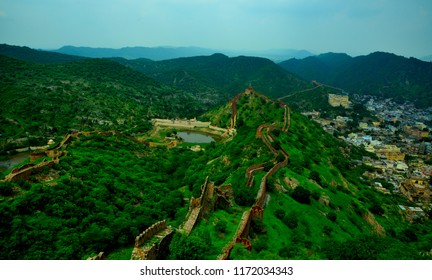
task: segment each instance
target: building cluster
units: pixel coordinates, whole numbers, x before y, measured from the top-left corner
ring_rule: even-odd
[[[336,107],[341,106],[347,109],[352,107],[352,103],[349,100],[349,99],[348,95],[343,95],[329,94],[328,96],[328,100],[329,104],[333,107]]]
[[[363,157],[363,163],[372,167],[373,172],[366,172],[363,176],[373,182],[372,187],[381,192],[388,194],[395,192],[405,196],[410,201],[418,206],[400,206],[409,219],[424,215],[422,208],[432,209],[432,188],[431,184],[432,166],[432,148],[431,141],[432,137],[430,124],[432,123],[432,108],[418,109],[408,103],[398,104],[389,99],[384,100],[368,96],[355,96],[356,101],[362,102],[369,111],[378,118],[377,122],[369,119],[358,122],[353,128],[353,120],[348,117],[337,116],[333,119],[323,119],[318,112],[310,112],[303,114],[321,124],[326,131],[333,134],[337,131],[340,139],[362,148],[371,153],[371,157]],[[385,189],[378,181],[383,180],[389,183]],[[329,104],[331,99],[334,105],[340,98],[329,97]],[[392,185],[391,191],[387,188]]]

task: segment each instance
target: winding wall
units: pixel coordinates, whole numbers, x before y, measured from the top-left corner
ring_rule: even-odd
[[[251,248],[251,244],[248,239],[251,223],[253,219],[263,219],[263,213],[267,198],[266,190],[268,178],[278,171],[280,169],[288,164],[289,159],[289,155],[280,145],[277,150],[272,144],[275,140],[271,134],[271,130],[281,130],[286,133],[289,130],[291,122],[290,115],[290,109],[286,104],[278,100],[277,102],[284,110],[283,123],[282,127],[268,124],[261,124],[257,129],[256,136],[261,139],[273,154],[277,157],[281,152],[284,157],[284,160],[275,164],[265,175],[262,179],[260,184],[260,188],[257,194],[255,202],[251,209],[244,212],[233,239],[223,248],[222,252],[218,257],[218,259],[228,259],[231,251],[235,243],[243,243],[249,251]],[[236,123],[236,117],[237,111],[236,104],[240,97],[245,94],[255,94],[268,100],[266,96],[256,93],[250,86],[245,92],[237,95],[231,102],[233,115],[232,118],[233,129]],[[265,163],[250,166],[246,171],[246,176],[248,179],[246,185],[250,187],[253,183],[255,173],[263,169]],[[262,132],[266,129],[266,133]]]

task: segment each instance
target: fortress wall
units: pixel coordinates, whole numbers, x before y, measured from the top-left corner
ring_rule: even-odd
[[[145,242],[149,240],[158,233],[163,230],[167,228],[166,221],[164,220],[162,221],[160,221],[154,224],[148,228],[135,238],[135,247],[139,247],[143,245]]]
[[[190,202],[188,214],[186,215],[186,219],[180,228],[186,231],[188,235],[190,232],[204,215],[214,210],[214,203],[217,201],[212,199],[215,191],[213,183],[209,183],[208,177],[207,175],[205,183],[202,185],[201,192],[201,196],[198,198],[192,198]]]
[[[158,245],[157,243],[153,243],[150,248],[145,248],[143,251],[143,260],[156,260],[158,256]]]
[[[45,162],[47,161],[34,165],[27,165],[17,169],[15,169],[9,174],[5,177],[5,181],[15,182],[19,179],[22,178],[20,179],[28,180],[33,173],[38,172],[47,166],[51,167],[56,163],[53,161]]]

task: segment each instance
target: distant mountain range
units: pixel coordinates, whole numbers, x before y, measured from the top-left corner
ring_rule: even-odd
[[[163,60],[137,59],[126,59],[118,56],[121,50],[139,53],[140,48],[127,48],[116,50],[104,48],[106,56],[116,56],[110,59],[144,74],[171,88],[192,94],[199,99],[206,110],[212,107],[225,102],[251,84],[256,90],[274,98],[280,98],[284,97],[283,101],[302,110],[321,110],[328,105],[326,97],[330,93],[336,91],[329,88],[317,87],[308,81],[315,80],[319,82],[341,88],[350,93],[374,95],[386,98],[393,98],[396,102],[413,101],[419,107],[432,106],[432,63],[423,61],[413,58],[407,58],[388,53],[378,52],[363,56],[354,57],[341,53],[329,53],[298,59],[290,59],[282,62],[278,65],[269,59],[255,56],[243,56],[231,57],[221,54],[204,55]],[[5,45],[0,45],[0,54],[27,61],[39,63],[64,63],[86,59],[81,56],[64,54],[55,52],[39,51],[28,48]],[[192,54],[192,48],[183,48],[183,53]],[[89,51],[93,50],[101,55],[100,49],[83,48]],[[182,48],[171,48],[172,55],[181,53],[173,51]],[[77,50],[82,48],[71,47],[62,49]],[[147,48],[155,52],[157,48]],[[195,49],[204,52],[205,49]]]
[[[280,49],[260,51],[246,51],[224,50],[211,49],[194,47],[126,47],[118,49],[108,48],[74,47],[76,46],[65,46],[61,48],[53,51],[55,52],[72,55],[95,58],[102,58],[119,57],[127,59],[133,59],[144,58],[158,61],[159,60],[163,60],[176,58],[209,55],[216,53],[223,53],[229,56],[238,56],[242,55],[262,57],[270,59],[279,62],[291,58],[304,58],[313,54],[306,50]]]
[[[307,80],[314,80],[341,88],[351,93],[366,94],[380,96],[386,98],[392,98],[399,103],[405,100],[411,100],[419,107],[423,107],[432,106],[432,63],[419,60],[415,58],[407,58],[389,53],[380,52],[376,52],[365,56],[352,57],[346,54],[336,53],[328,53],[309,57],[302,59],[291,59],[280,63],[279,65],[288,71],[294,73]]]

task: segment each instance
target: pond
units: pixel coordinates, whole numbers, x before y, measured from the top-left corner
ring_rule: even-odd
[[[208,135],[195,132],[189,132],[183,131],[181,132],[177,132],[177,136],[182,138],[184,142],[189,143],[208,143],[215,142],[215,139],[212,137]]]
[[[22,152],[9,156],[7,160],[1,160],[0,163],[0,172],[6,171],[7,170],[16,165],[22,162],[28,158],[29,156],[29,152]]]

